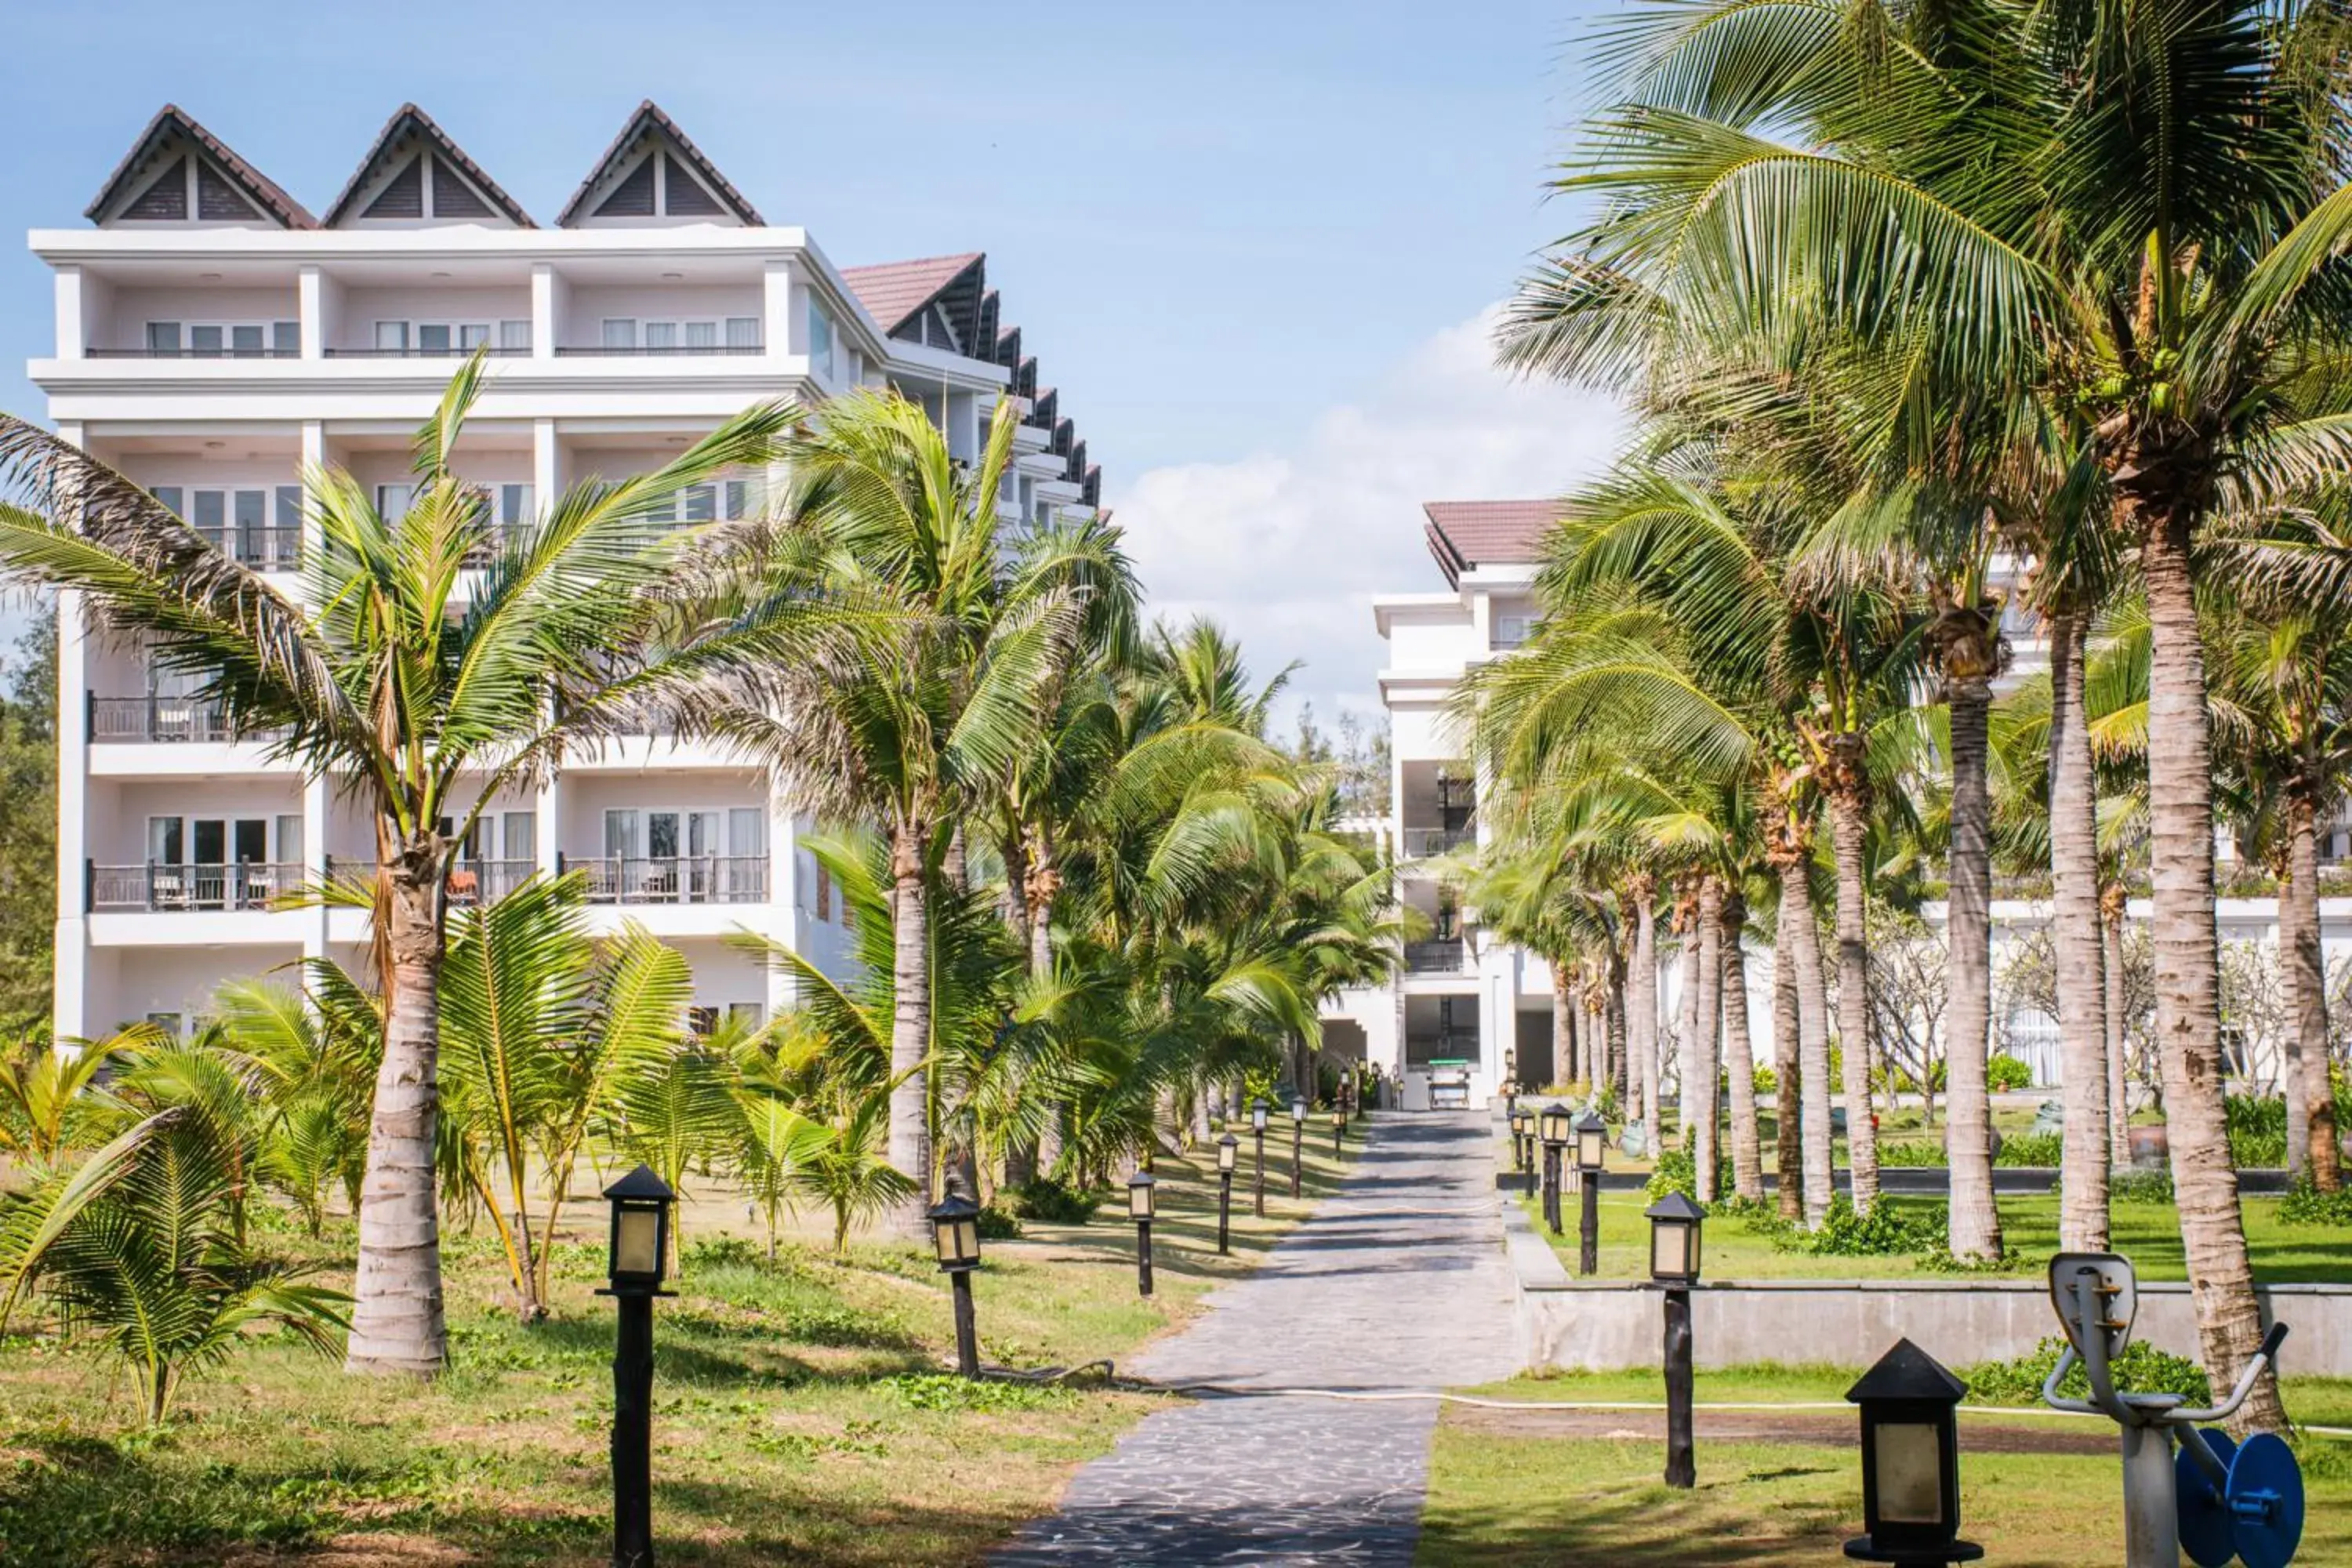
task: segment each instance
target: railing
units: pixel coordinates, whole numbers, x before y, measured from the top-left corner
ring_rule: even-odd
[[[759,356],[767,353],[763,344],[711,344],[691,345],[679,344],[662,347],[633,346],[558,346],[555,351],[557,357],[661,357]]]
[[[1418,858],[1444,854],[1475,846],[1476,829],[1473,826],[1459,828],[1403,828],[1401,833],[1403,856],[1408,858]]]
[[[1406,942],[1404,952],[1406,972],[1412,974],[1450,974],[1469,973],[1468,945],[1460,938]]]
[[[83,350],[85,357],[95,359],[135,359],[156,360],[273,359],[289,360],[299,358],[299,349],[267,347],[238,350],[226,347],[207,349],[142,347],[129,348],[88,347]]]
[[[450,872],[446,884],[447,900],[452,907],[474,907],[503,899],[530,879],[538,868],[535,859],[460,859]]]
[[[91,910],[257,910],[301,884],[305,871],[299,864],[253,862],[231,863],[151,863],[127,866],[90,866],[88,869],[88,905]]]
[[[532,351],[527,346],[478,345],[474,347],[422,348],[418,347],[393,348],[364,347],[355,348],[328,347],[322,350],[324,357],[335,359],[421,359],[440,360],[468,359],[478,353],[485,353],[491,358],[529,357]]]
[[[591,901],[612,903],[756,903],[767,900],[768,857],[759,855],[611,858],[567,861],[567,868],[585,872]]]
[[[194,527],[194,531],[218,550],[231,556],[240,563],[267,571],[291,571],[299,564],[302,531],[299,526],[246,525],[231,527]]]
[[[221,704],[211,699],[163,696],[109,698],[92,696],[88,699],[89,739],[97,743],[151,743],[255,742],[275,740],[285,734],[282,727],[237,732],[227,723]]]

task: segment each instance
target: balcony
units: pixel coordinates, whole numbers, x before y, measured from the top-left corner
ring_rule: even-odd
[[[718,343],[695,344],[678,343],[660,346],[635,345],[615,346],[583,345],[574,346],[559,345],[554,351],[557,357],[583,357],[656,358],[677,357],[758,357],[768,352],[762,343],[740,344]]]
[[[125,866],[89,866],[88,907],[93,912],[115,911],[255,910],[267,910],[273,900],[302,885],[305,868],[297,863],[175,864],[152,862]]]
[[[233,527],[190,526],[214,547],[246,566],[266,572],[289,572],[296,569],[299,562],[302,529],[298,525],[285,526],[254,524]]]
[[[253,360],[257,359],[292,360],[300,357],[297,346],[265,346],[252,347],[219,347],[208,348],[143,346],[127,348],[89,346],[82,351],[86,358],[99,360]]]
[[[1476,830],[1474,825],[1458,827],[1406,827],[1401,830],[1402,851],[1406,859],[1416,859],[1446,854],[1475,846]]]
[[[325,347],[322,352],[324,358],[342,360],[425,360],[460,361],[469,359],[478,353],[492,358],[528,358],[533,351],[528,346],[474,345],[464,347],[452,346],[434,347]]]
[[[1417,976],[1465,974],[1471,973],[1468,943],[1458,938],[1406,942],[1404,949],[1405,970],[1408,974]]]
[[[221,704],[211,699],[162,696],[108,698],[92,696],[88,699],[89,740],[95,743],[217,743],[277,740],[285,734],[283,728],[238,732],[227,723]]]
[[[591,902],[626,904],[754,904],[767,901],[769,860],[767,855],[705,856],[584,859],[566,862],[566,869],[585,873]]]
[[[461,859],[452,869],[446,884],[448,901],[453,908],[472,908],[501,900],[530,879],[538,869],[536,859]]]

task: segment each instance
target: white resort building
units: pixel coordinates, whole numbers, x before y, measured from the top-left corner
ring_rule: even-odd
[[[1424,534],[1444,590],[1384,595],[1373,601],[1375,623],[1390,651],[1378,680],[1391,731],[1391,813],[1346,825],[1373,834],[1396,860],[1398,901],[1418,912],[1423,937],[1406,943],[1397,975],[1386,985],[1346,991],[1324,1009],[1325,1048],[1336,1056],[1370,1061],[1399,1082],[1405,1109],[1425,1109],[1464,1099],[1475,1106],[1496,1095],[1515,1061],[1520,1082],[1546,1083],[1554,1059],[1552,973],[1544,958],[1483,931],[1433,859],[1484,842],[1475,777],[1444,719],[1448,699],[1468,668],[1520,647],[1537,617],[1532,582],[1559,503],[1552,500],[1426,502]],[[2048,923],[2048,900],[2005,896],[1995,889],[1993,1047],[2025,1060],[2038,1087],[2059,1083],[2058,1027],[2054,1017],[2002,997],[1999,979],[2019,940]],[[2217,932],[2240,991],[2252,993],[2278,938],[2274,897],[2221,897],[2217,905]],[[2283,1058],[2264,1027],[2284,1028],[2274,999],[2246,994],[2239,1002],[2247,1021],[2224,1029],[2233,1072],[2260,1085],[2272,1082]],[[2331,977],[2331,1006],[2341,1012],[2352,976],[2352,896],[2321,899],[2323,945]],[[1769,952],[1751,952],[1747,969],[1752,1047],[1758,1064],[1771,1062],[1771,966]],[[2001,687],[2048,668],[2048,648],[2031,616],[2012,609],[2003,619],[2012,658]],[[1661,1026],[1673,1029],[1680,978],[1661,911]],[[2323,877],[2334,876],[2352,856],[2352,813],[2321,838]],[[2147,900],[2131,900],[2126,921],[2138,926],[2149,917]],[[1943,905],[1930,902],[1920,911],[1930,926],[1942,922]],[[2217,856],[2228,870],[2233,847],[2217,834]],[[1672,1081],[1672,1049],[1663,1065]]]
[[[127,473],[225,549],[292,592],[304,521],[302,465],[341,465],[393,511],[407,500],[409,440],[464,355],[487,348],[489,373],[459,460],[501,522],[520,522],[574,480],[644,472],[750,404],[784,396],[813,402],[858,385],[894,387],[927,406],[960,457],[977,457],[999,395],[1014,395],[1016,471],[1004,487],[1003,522],[1013,528],[1096,507],[1101,478],[1002,310],[979,253],[842,268],[801,227],[772,226],[668,117],[649,101],[632,113],[551,226],[541,226],[420,109],[397,111],[320,217],[173,107],[154,117],[87,210],[91,228],[35,230],[30,247],[55,272],[56,352],[29,364],[58,433]],[[358,961],[361,911],[271,909],[273,895],[373,851],[371,824],[331,786],[270,759],[262,741],[229,739],[217,713],[67,596],[61,605],[57,1031],[84,1037],[144,1019],[191,1028],[219,983],[321,955]],[[784,942],[829,969],[850,962],[841,911],[769,779],[717,748],[646,736],[571,760],[546,789],[491,803],[451,885],[457,899],[488,897],[534,871],[584,870],[603,918],[638,921],[690,956],[699,1019],[785,1004],[784,983],[723,943],[740,927]],[[735,516],[759,500],[751,476],[684,496],[686,520]]]

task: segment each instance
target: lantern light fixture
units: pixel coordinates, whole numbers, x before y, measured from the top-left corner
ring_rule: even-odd
[[[1239,1140],[1229,1131],[1222,1136],[1217,1145],[1217,1168],[1222,1174],[1229,1175],[1235,1169]]]
[[[1844,1545],[1845,1555],[1855,1560],[1921,1564],[1970,1562],[1983,1556],[1981,1546],[1957,1539],[1959,1528],[1958,1447],[1956,1410],[1967,1389],[1963,1382],[1906,1338],[1898,1341],[1845,1394],[1859,1408],[1865,1535]]]
[[[1154,1216],[1154,1191],[1157,1181],[1148,1170],[1138,1169],[1129,1179],[1128,1185],[1130,1219],[1140,1222],[1150,1222]]]
[[[943,1272],[953,1272],[973,1268],[980,1263],[979,1205],[961,1190],[951,1189],[940,1202],[929,1209],[927,1215],[933,1226],[939,1266]]]
[[[1687,1289],[1696,1284],[1701,1274],[1702,1248],[1701,1230],[1706,1211],[1686,1195],[1677,1190],[1644,1211],[1652,1225],[1651,1271],[1653,1281],[1675,1289]]]
[[[1573,1122],[1577,1152],[1576,1163],[1580,1170],[1589,1173],[1601,1172],[1604,1164],[1607,1141],[1605,1121],[1595,1111],[1589,1109]]]
[[[1307,1100],[1302,1096],[1294,1096],[1290,1109],[1294,1123],[1303,1124],[1307,1118],[1308,1110]]]
[[[666,1276],[671,1207],[677,1194],[649,1166],[642,1163],[613,1184],[603,1194],[612,1207],[608,1250],[608,1279],[614,1293],[656,1293]]]
[[[1251,1111],[1252,1125],[1255,1131],[1263,1132],[1268,1125],[1269,1104],[1263,1097],[1253,1099]]]
[[[1543,1108],[1539,1115],[1541,1141],[1546,1144],[1557,1147],[1567,1144],[1571,1140],[1572,1114],[1568,1106],[1558,1100]]]

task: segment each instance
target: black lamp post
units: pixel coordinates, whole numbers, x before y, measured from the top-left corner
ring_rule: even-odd
[[[950,1276],[958,1352],[958,1371],[966,1379],[979,1376],[979,1362],[971,1276],[980,1262],[979,1205],[960,1190],[951,1187],[942,1201],[927,1211],[932,1224],[940,1268]]]
[[[1664,1482],[1670,1488],[1691,1489],[1696,1483],[1693,1429],[1694,1379],[1690,1289],[1700,1279],[1702,1226],[1705,1211],[1685,1195],[1676,1191],[1649,1208],[1645,1214],[1652,1223],[1651,1275],[1664,1290],[1664,1369],[1667,1407],[1667,1454]]]
[[[1154,1214],[1155,1177],[1147,1170],[1138,1169],[1128,1184],[1130,1216],[1136,1222],[1138,1236],[1138,1264],[1139,1295],[1149,1298],[1153,1292],[1151,1240],[1151,1226]]]
[[[1981,1546],[1958,1539],[1959,1510],[1957,1406],[1967,1390],[1959,1379],[1906,1338],[1898,1342],[1845,1395],[1860,1408],[1864,1504],[1867,1534],[1844,1543],[1845,1555],[1857,1560],[1915,1565],[1940,1565],[1974,1561],[1984,1556]]]
[[[1575,1121],[1576,1163],[1580,1174],[1580,1200],[1579,1274],[1589,1277],[1597,1272],[1598,1225],[1598,1201],[1600,1179],[1604,1164],[1607,1142],[1605,1122],[1597,1112],[1589,1110]]]
[[[1514,1081],[1507,1079],[1501,1084],[1501,1092],[1504,1099],[1507,1123],[1516,1125],[1517,1087]]]
[[[1560,1207],[1560,1184],[1563,1149],[1570,1140],[1572,1115],[1565,1104],[1556,1101],[1544,1108],[1538,1117],[1543,1162],[1542,1172],[1544,1219],[1556,1236],[1563,1233]]]
[[[1330,1121],[1333,1142],[1333,1150],[1335,1160],[1340,1156],[1343,1151],[1343,1136],[1348,1119],[1345,1108],[1335,1101],[1330,1112]]]
[[[1523,1190],[1531,1193],[1535,1190],[1533,1169],[1534,1113],[1523,1105],[1514,1109],[1511,1120],[1514,1167],[1523,1180]]]
[[[1307,1102],[1303,1097],[1294,1096],[1290,1108],[1293,1123],[1293,1147],[1290,1174],[1291,1195],[1295,1200],[1302,1195],[1302,1171],[1303,1131],[1308,1110]]]
[[[611,1443],[614,1515],[614,1568],[653,1568],[650,1493],[650,1413],[653,1370],[652,1300],[673,1294],[661,1289],[666,1273],[673,1190],[646,1165],[640,1164],[604,1192],[612,1210],[608,1246],[608,1288],[597,1293],[615,1299],[618,1322],[614,1366],[615,1406]]]
[[[1254,1205],[1255,1215],[1260,1217],[1265,1216],[1265,1143],[1269,1114],[1269,1105],[1263,1097],[1253,1099],[1251,1113],[1255,1144]]]
[[[1217,1158],[1220,1184],[1218,1235],[1218,1251],[1221,1256],[1229,1254],[1229,1227],[1232,1184],[1237,1157],[1238,1141],[1230,1131],[1222,1136],[1217,1146]]]

